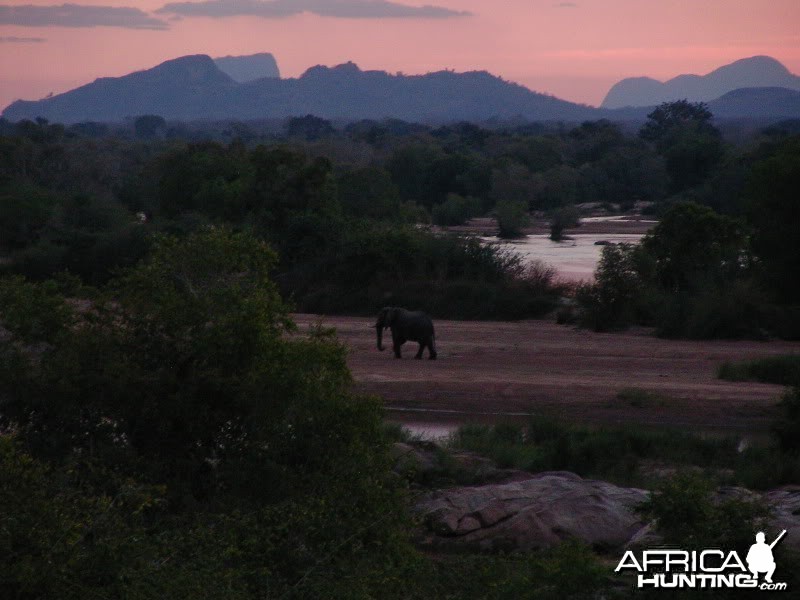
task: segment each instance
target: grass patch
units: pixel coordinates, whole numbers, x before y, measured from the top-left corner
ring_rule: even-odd
[[[717,376],[721,379],[731,381],[753,381],[792,386],[800,386],[800,354],[774,356],[745,362],[724,362],[718,369]]]
[[[658,393],[638,388],[624,388],[617,393],[616,398],[618,401],[636,408],[641,408],[655,406],[666,406],[668,397]]]
[[[622,485],[649,485],[661,476],[652,472],[652,465],[704,471],[719,484],[739,484],[761,489],[795,480],[800,472],[797,458],[783,453],[777,448],[754,445],[740,451],[738,438],[708,438],[687,432],[674,430],[651,430],[633,426],[597,428],[575,427],[536,417],[525,426],[511,425],[472,425],[461,427],[450,439],[450,447],[472,451],[492,459],[501,467],[522,469],[531,472],[570,470],[582,476],[604,479]]]

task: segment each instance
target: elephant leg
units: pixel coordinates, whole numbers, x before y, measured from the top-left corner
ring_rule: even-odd
[[[392,331],[393,347],[395,358],[399,359],[402,358],[401,351],[401,346],[406,340],[393,330]]]
[[[437,352],[436,352],[434,344],[432,340],[431,339],[428,343],[428,347],[429,357],[430,360],[435,360],[437,357]]]
[[[415,356],[415,359],[421,359],[422,357],[423,351],[425,347],[425,343],[426,342],[423,341],[419,342],[419,347],[418,351]]]

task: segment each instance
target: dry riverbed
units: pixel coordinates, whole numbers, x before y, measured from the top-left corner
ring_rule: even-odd
[[[642,330],[623,333],[601,334],[539,320],[517,322],[435,321],[439,358],[435,361],[413,359],[418,344],[406,343],[403,360],[396,360],[390,350],[377,351],[373,318],[335,317],[302,314],[294,316],[303,331],[316,322],[336,329],[338,336],[350,349],[348,363],[359,391],[382,396],[392,420],[415,423],[437,423],[444,427],[464,423],[527,419],[529,414],[554,416],[575,423],[678,427],[701,432],[766,433],[776,416],[775,404],[783,390],[777,385],[720,381],[716,376],[717,367],[725,361],[739,361],[779,354],[800,353],[800,342],[714,341],[680,341],[659,339]],[[631,387],[657,394],[643,402],[617,399],[618,392]]]

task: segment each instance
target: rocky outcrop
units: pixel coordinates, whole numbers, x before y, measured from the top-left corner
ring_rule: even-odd
[[[268,78],[279,78],[280,74],[278,66],[274,56],[270,53],[260,53],[256,54],[243,56],[227,56],[213,59],[217,67],[238,83],[244,83],[267,77]]]
[[[622,548],[645,524],[633,509],[648,498],[648,491],[634,488],[623,488],[606,482],[584,479],[572,473],[548,472],[510,483],[438,491],[421,500],[416,509],[422,514],[427,529],[422,543],[433,548],[448,550],[529,550],[549,548],[567,539],[579,539],[598,549],[607,550]]]
[[[644,521],[634,508],[647,499],[650,492],[641,489],[620,487],[606,482],[586,479],[569,472],[547,472],[509,483],[447,489],[434,492],[422,498],[415,506],[425,525],[420,542],[422,546],[441,551],[493,551],[536,550],[550,548],[568,539],[577,539],[600,551],[615,553],[625,548],[658,546],[662,541],[653,524]],[[786,486],[763,494],[736,487],[723,487],[716,492],[716,500],[722,502],[735,499],[755,502],[771,508],[770,530],[778,531],[785,529],[789,532],[784,541],[787,547],[800,549],[800,486]]]
[[[762,501],[772,507],[773,517],[771,524],[777,532],[786,528],[788,534],[782,543],[796,550],[800,550],[800,485],[791,485],[767,492],[762,495]]]

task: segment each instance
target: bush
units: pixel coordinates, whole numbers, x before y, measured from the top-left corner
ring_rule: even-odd
[[[495,206],[495,214],[499,228],[499,237],[504,238],[516,238],[522,236],[522,229],[528,225],[530,221],[527,204],[521,201],[506,200],[502,200]]]
[[[639,509],[647,518],[656,519],[657,528],[667,544],[676,544],[683,548],[718,548],[739,549],[751,545],[754,533],[763,527],[769,511],[759,503],[736,500],[714,502],[712,483],[695,474],[679,474],[661,483],[648,500]]]
[[[5,548],[0,584],[18,597],[198,597],[312,596],[332,581],[348,581],[331,589],[348,598],[348,589],[375,597],[381,580],[393,578],[412,552],[407,543],[407,524],[400,484],[392,475],[379,401],[352,395],[345,348],[323,328],[296,336],[286,308],[268,274],[276,256],[260,241],[216,227],[181,239],[160,238],[151,256],[105,289],[107,297],[59,329],[57,322],[45,329],[53,346],[33,357],[19,341],[42,319],[22,313],[12,319],[12,338],[0,340],[0,429],[16,431],[24,462],[41,462],[29,475],[0,463],[0,549]],[[50,311],[49,288],[16,281],[11,290],[48,301],[30,303],[30,311]],[[151,514],[139,503],[126,504],[131,487],[157,490],[154,499],[165,512]],[[13,293],[8,305],[21,305]],[[41,587],[33,572],[51,587]]]
[[[555,210],[551,216],[550,225],[550,239],[554,241],[559,241],[563,239],[563,233],[564,229],[575,227],[579,225],[580,221],[580,214],[578,210],[575,206],[568,206]]]
[[[637,321],[643,313],[645,294],[645,283],[640,275],[641,251],[638,247],[628,244],[616,244],[603,247],[601,258],[595,273],[595,283],[581,284],[576,291],[576,300],[581,308],[581,324],[597,331],[605,331],[624,328]]]
[[[450,193],[444,202],[433,206],[432,211],[432,221],[435,225],[446,226],[454,226],[461,225],[471,218],[476,216],[480,213],[481,205],[480,200],[476,198],[470,197],[465,198],[454,193]]]
[[[733,363],[727,361],[720,366],[716,375],[721,379],[732,381],[754,381],[792,386],[800,386],[800,355],[780,355],[745,362]]]
[[[501,466],[519,468],[534,472],[553,470],[569,470],[584,476],[601,477],[625,484],[640,483],[644,477],[639,468],[643,460],[648,459],[680,465],[694,465],[706,468],[734,467],[748,459],[737,454],[735,439],[708,440],[686,433],[675,431],[654,431],[623,427],[594,429],[569,427],[549,418],[536,417],[530,420],[527,427],[511,426],[467,426],[460,428],[450,441],[453,446],[473,451],[493,459]],[[620,393],[626,398],[630,392],[624,390]]]
[[[780,416],[773,429],[776,436],[779,448],[783,452],[800,460],[800,387],[795,387],[784,394],[779,404]],[[796,466],[800,467],[800,463]]]

